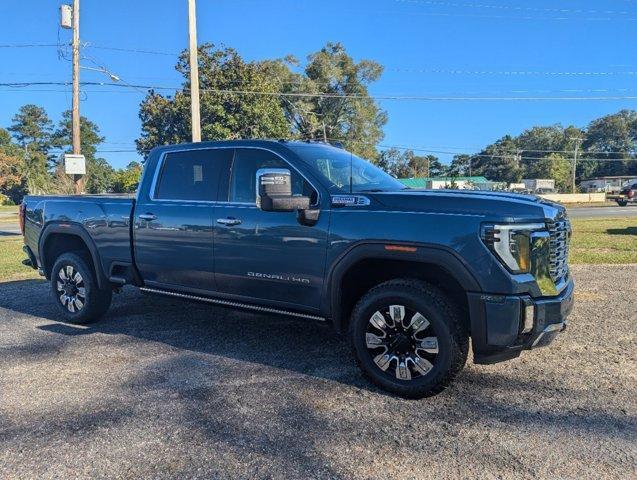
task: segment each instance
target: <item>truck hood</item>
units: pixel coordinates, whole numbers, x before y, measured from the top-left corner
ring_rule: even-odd
[[[401,211],[415,211],[457,214],[470,214],[484,217],[490,220],[518,222],[516,221],[536,221],[554,217],[559,213],[563,213],[564,207],[536,196],[504,192],[477,191],[465,190],[437,190],[410,189],[396,192],[376,192],[368,196],[390,210]]]

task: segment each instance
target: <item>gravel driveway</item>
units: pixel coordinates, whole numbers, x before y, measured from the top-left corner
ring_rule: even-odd
[[[116,297],[109,315],[91,327],[75,327],[58,322],[45,283],[33,280],[0,284],[0,478],[416,478],[636,478],[637,449],[637,265],[627,266],[576,266],[577,300],[569,329],[550,347],[524,354],[520,359],[493,366],[469,365],[448,391],[433,398],[413,402],[384,394],[359,377],[346,344],[326,327],[296,320],[233,311],[142,295],[131,289]]]

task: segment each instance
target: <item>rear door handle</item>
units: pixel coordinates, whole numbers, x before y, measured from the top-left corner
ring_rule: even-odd
[[[238,225],[242,223],[241,220],[233,218],[218,218],[220,219],[216,219],[217,223],[227,226],[234,226]]]
[[[154,220],[157,218],[156,215],[155,215],[151,213],[146,213],[148,214],[141,214],[140,213],[139,218],[143,220],[150,221]]]

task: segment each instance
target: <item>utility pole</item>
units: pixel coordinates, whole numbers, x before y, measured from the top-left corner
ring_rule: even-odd
[[[196,23],[196,9],[195,0],[188,0],[189,34],[189,50],[190,74],[191,112],[192,134],[192,142],[201,142],[201,137],[200,110],[198,61]]]
[[[575,141],[575,145],[573,158],[572,165],[572,193],[576,193],[576,174],[577,160],[580,143],[583,139],[578,137],[578,138],[571,139]]]
[[[79,59],[80,39],[79,34],[80,0],[73,0],[73,10],[72,19],[73,25],[72,54],[72,61],[73,69],[72,78],[73,82],[72,103],[72,148],[73,154],[81,155],[80,125],[80,114],[79,105],[80,101],[79,90]],[[74,185],[74,190],[76,194],[82,194],[84,181],[82,175],[73,175]]]

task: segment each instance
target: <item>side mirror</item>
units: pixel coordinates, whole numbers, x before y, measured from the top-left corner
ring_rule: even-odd
[[[259,169],[256,174],[257,178],[257,207],[264,211],[280,211],[287,212],[299,210],[306,210],[310,208],[310,198],[301,196],[292,196],[292,190],[291,173],[288,169],[268,168],[263,169]]]

